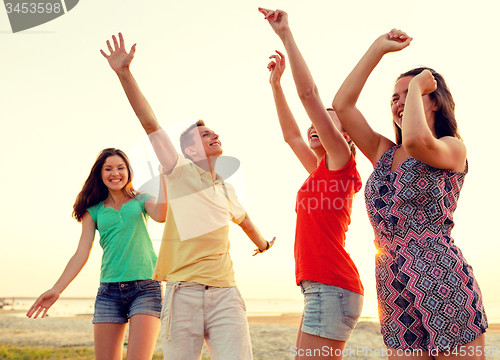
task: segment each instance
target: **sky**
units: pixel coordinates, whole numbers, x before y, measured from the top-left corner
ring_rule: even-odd
[[[122,31],[127,48],[137,42],[137,51],[131,69],[163,127],[177,143],[179,131],[199,118],[220,135],[225,155],[237,158],[242,166],[230,180],[253,221],[267,240],[277,236],[276,245],[267,253],[252,258],[254,246],[237,226],[230,226],[231,252],[238,285],[245,299],[302,298],[299,288],[295,285],[293,251],[295,224],[295,194],[308,175],[282,139],[272,96],[267,65],[274,50],[284,50],[283,45],[257,10],[258,6],[288,11],[291,29],[316,82],[325,105],[329,106],[341,83],[376,37],[394,28],[402,29],[415,39],[404,51],[386,55],[369,79],[357,105],[375,130],[393,139],[389,101],[398,74],[420,65],[430,66],[445,76],[455,100],[457,121],[468,151],[469,170],[455,216],[454,240],[472,266],[482,291],[488,313],[488,304],[500,314],[500,290],[498,286],[500,239],[496,226],[500,197],[494,182],[500,173],[495,162],[500,125],[496,107],[499,93],[498,0],[462,3],[450,0],[409,2],[304,0],[268,1],[235,1],[84,0],[64,16],[42,25],[13,35],[5,11],[0,11],[0,182],[3,194],[0,210],[0,296],[35,297],[52,286],[75,251],[82,226],[71,218],[72,206],[100,150],[115,146],[129,154],[135,173],[134,185],[138,188],[152,178],[146,162],[158,163],[148,148],[146,137],[122,90],[118,79],[98,50],[106,49],[105,40]],[[365,289],[366,304],[373,308],[375,293],[373,232],[367,218],[362,191],[356,196],[346,248],[358,267]],[[69,297],[94,297],[97,291],[102,252],[96,240],[88,264],[62,295]],[[281,80],[290,106],[304,134],[310,123],[297,96],[289,68]],[[163,225],[150,220],[149,227],[155,250],[159,249]],[[364,182],[372,171],[371,164],[358,153],[358,168]]]

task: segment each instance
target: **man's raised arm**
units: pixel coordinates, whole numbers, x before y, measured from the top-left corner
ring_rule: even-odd
[[[113,34],[112,38],[114,45],[114,50],[109,40],[106,42],[110,55],[101,49],[101,54],[107,59],[109,64],[113,70],[117,74],[128,99],[142,126],[148,135],[157,132],[163,134],[153,134],[150,138],[154,137],[159,139],[161,143],[153,144],[155,152],[166,173],[170,173],[177,162],[177,153],[171,141],[159,124],[150,105],[140,89],[130,70],[130,65],[134,57],[136,49],[136,44],[133,45],[129,53],[126,52],[123,36],[119,32],[119,43]]]

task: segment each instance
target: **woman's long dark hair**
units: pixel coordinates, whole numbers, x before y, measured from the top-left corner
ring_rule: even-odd
[[[115,155],[120,156],[124,161],[128,171],[128,180],[123,190],[126,194],[132,198],[137,194],[137,192],[132,185],[133,172],[128,158],[124,152],[118,149],[112,148],[108,148],[101,151],[96,160],[91,170],[89,175],[76,199],[73,209],[73,217],[79,222],[81,222],[85,213],[88,208],[105,200],[108,196],[108,189],[102,180],[102,168],[107,158]]]
[[[435,113],[435,132],[438,139],[445,136],[451,136],[462,140],[455,117],[455,103],[448,87],[442,75],[430,68],[426,67],[420,67],[408,71],[400,75],[396,80],[396,82],[402,78],[408,76],[415,76],[428,69],[432,74],[437,82],[437,87],[435,91],[429,94],[429,97],[436,102],[438,109]],[[396,142],[398,145],[402,143],[402,135],[401,130],[394,122],[393,124],[396,138]]]

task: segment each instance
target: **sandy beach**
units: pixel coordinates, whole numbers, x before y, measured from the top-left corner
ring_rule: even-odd
[[[50,317],[35,320],[26,318],[23,311],[11,310],[0,310],[0,342],[20,346],[48,346],[61,347],[82,346],[93,347],[93,328],[91,315],[85,315],[73,317]],[[293,349],[300,319],[300,314],[284,314],[280,316],[248,316],[254,356],[255,360],[268,360],[293,359]],[[345,359],[368,359],[387,358],[380,352],[384,347],[378,323],[361,319],[346,346]],[[500,324],[491,324],[486,334],[486,346],[499,348],[500,340]],[[161,342],[157,341],[155,352],[162,353]],[[500,355],[487,357],[489,359],[500,359]],[[206,348],[204,348],[204,355],[208,355]]]

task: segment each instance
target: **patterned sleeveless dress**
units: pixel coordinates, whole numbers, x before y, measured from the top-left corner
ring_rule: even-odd
[[[411,157],[402,162],[395,171],[391,172],[394,153],[399,146],[393,146],[379,160],[365,185],[365,200],[369,217],[375,233],[375,245],[378,251],[376,257],[376,278],[381,330],[386,346],[397,349],[416,349],[446,351],[474,340],[487,330],[488,325],[480,290],[472,271],[450,234],[454,225],[453,216],[468,167],[461,173],[431,167],[416,159]]]

